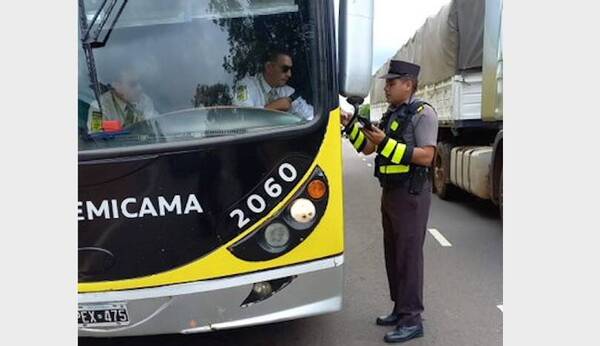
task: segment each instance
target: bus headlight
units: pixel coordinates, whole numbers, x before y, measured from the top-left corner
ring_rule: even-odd
[[[313,171],[308,179],[289,200],[286,204],[280,207],[280,211],[265,222],[266,223],[230,245],[228,249],[234,256],[245,261],[268,261],[287,254],[306,240],[317,226],[325,213],[328,202],[329,192],[327,177],[318,165]],[[313,182],[312,193],[308,193],[308,186]]]
[[[316,209],[314,204],[310,200],[303,198],[299,198],[291,204],[290,213],[291,217],[297,222],[302,223],[308,223],[312,221],[315,217],[316,213]]]
[[[280,252],[279,250],[283,250],[288,243],[290,237],[290,233],[288,227],[282,223],[275,222],[267,226],[264,232],[264,239],[269,248],[268,251]]]

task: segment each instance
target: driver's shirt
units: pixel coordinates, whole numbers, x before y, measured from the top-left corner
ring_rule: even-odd
[[[152,101],[147,95],[143,94],[138,102],[134,103],[130,103],[126,102],[120,98],[112,91],[107,91],[99,97],[102,104],[102,109],[101,120],[120,120],[123,127],[125,127],[139,121],[151,119],[158,116]],[[100,113],[97,101],[93,101],[90,105],[87,121],[87,127],[88,133],[99,132],[97,125],[93,125],[94,112],[97,118]]]
[[[279,98],[291,96],[294,93],[295,89],[288,85],[273,88],[267,83],[262,74],[255,76],[247,76],[238,82],[234,89],[233,104],[240,107],[258,107],[263,108],[269,103]],[[313,107],[306,102],[302,97],[299,97],[293,101],[289,112],[297,115],[307,120],[313,119],[314,115]]]

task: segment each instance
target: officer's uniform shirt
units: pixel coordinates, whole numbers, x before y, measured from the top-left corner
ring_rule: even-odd
[[[428,105],[424,104],[424,109],[413,116],[410,123],[406,127],[403,136],[406,141],[409,141],[414,138],[413,144],[415,142],[416,147],[437,146],[438,124],[438,117],[434,109]],[[384,126],[387,126],[388,119],[385,119],[381,124],[382,130],[386,130]],[[388,112],[392,113],[398,107],[389,106]],[[413,97],[410,101],[411,103],[418,100]]]
[[[263,108],[269,103],[279,98],[291,96],[296,90],[290,86],[286,85],[279,87],[272,88],[266,81],[262,73],[255,76],[247,76],[237,83],[234,92],[234,97],[233,104],[242,107],[256,107]],[[299,97],[293,101],[289,112],[297,115],[307,120],[313,119],[314,115],[313,107],[306,102],[302,97]]]
[[[158,116],[152,101],[147,95],[143,94],[138,102],[129,104],[134,107],[130,112],[127,103],[115,95],[114,95],[113,91],[107,91],[99,97],[102,104],[102,120],[120,120],[123,126],[127,126],[134,122],[151,119]],[[88,113],[87,126],[88,133],[92,132],[92,112],[100,112],[97,101],[93,101],[90,106]],[[128,122],[128,112],[132,113],[133,122]]]

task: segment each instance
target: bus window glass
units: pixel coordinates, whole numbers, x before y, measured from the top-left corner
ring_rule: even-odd
[[[103,5],[104,0],[85,0],[80,19],[78,108],[79,151],[107,148],[119,148],[150,144],[180,142],[211,137],[258,133],[281,128],[291,128],[314,121],[320,109],[316,67],[314,25],[309,20],[311,7],[307,0],[141,0],[117,1],[115,6]]]

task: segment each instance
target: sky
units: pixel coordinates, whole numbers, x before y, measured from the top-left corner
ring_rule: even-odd
[[[427,18],[438,13],[442,6],[450,2],[448,0],[374,0],[373,57],[373,73],[391,57],[405,42],[409,40],[418,28],[421,27]]]
[[[373,52],[372,72],[374,72],[386,62],[386,60],[393,56],[402,45],[411,38],[418,28],[422,26],[427,18],[433,16],[438,13],[442,6],[450,2],[450,0],[374,0]],[[342,107],[346,110],[350,110],[353,108],[340,97]],[[339,0],[336,0],[336,9]],[[364,103],[369,103],[367,98]]]

